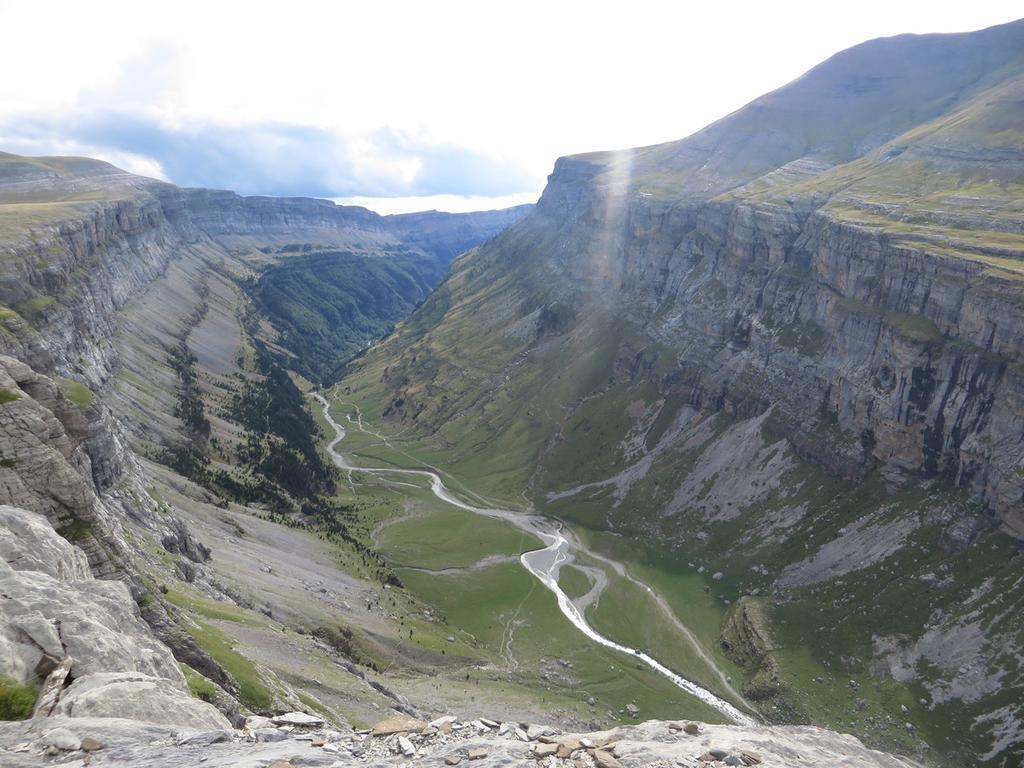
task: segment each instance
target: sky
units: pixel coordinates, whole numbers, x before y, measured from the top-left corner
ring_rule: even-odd
[[[587,151],[638,146],[682,138],[803,73],[835,52],[871,38],[906,33],[969,31],[1024,17],[1020,0],[804,2],[575,2],[564,0],[485,2],[367,0],[363,2],[179,0],[173,3],[0,0],[0,72],[0,150],[25,154],[76,154],[102,158],[129,170],[184,185],[233,189],[244,194],[306,195],[358,202],[380,211],[489,208],[536,199],[557,156]]]

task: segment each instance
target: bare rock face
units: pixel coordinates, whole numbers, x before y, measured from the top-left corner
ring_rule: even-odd
[[[170,686],[166,679],[137,673],[111,672],[95,674],[76,680],[63,693],[52,714],[74,717],[124,717],[125,713],[130,713],[132,720],[204,730],[227,729],[231,724],[215,707],[195,699],[185,690]]]
[[[523,273],[524,293],[574,307],[580,317],[604,311],[616,322],[632,321],[663,346],[680,352],[673,373],[658,385],[705,411],[725,409],[749,418],[772,410],[771,429],[789,440],[803,458],[835,475],[856,478],[878,463],[907,477],[940,478],[988,506],[1011,535],[1024,538],[1024,476],[1017,470],[1024,459],[1023,307],[1018,280],[996,272],[970,252],[951,256],[930,244],[898,239],[845,219],[805,199],[785,206],[759,202],[662,199],[632,188],[620,194],[581,173],[582,160],[560,160],[536,212],[501,241],[533,261]],[[622,377],[643,378],[642,360],[625,359]],[[846,436],[823,437],[826,423],[836,423]],[[612,254],[595,269],[593,253]],[[615,222],[603,221],[608,209],[618,213]]]
[[[195,563],[203,563],[209,560],[211,553],[208,547],[194,539],[184,522],[176,518],[167,521],[170,532],[161,539],[161,543],[168,552],[182,555],[189,560]]]
[[[0,355],[0,385],[8,394],[9,401],[0,406],[0,453],[5,463],[0,469],[0,501],[41,512],[56,526],[66,526],[76,521],[87,522],[95,518],[93,493],[89,483],[76,467],[89,460],[80,444],[87,430],[85,419],[51,379],[36,373],[23,362]]]
[[[52,526],[41,516],[6,505],[0,507],[0,558],[3,564],[0,568],[22,571],[33,571],[42,573],[58,581],[72,582],[90,580],[92,576],[84,553],[64,539],[55,535]]]
[[[36,685],[47,682],[44,693],[48,711],[71,715],[129,716],[139,720],[198,727],[228,727],[228,721],[213,707],[189,696],[182,673],[167,647],[155,639],[123,582],[93,579],[83,552],[57,534],[43,516],[14,507],[0,507],[0,675]],[[64,675],[54,680],[52,672],[64,666]],[[68,689],[60,688],[68,678],[74,681]]]

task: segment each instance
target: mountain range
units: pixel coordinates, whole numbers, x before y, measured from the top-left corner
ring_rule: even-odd
[[[94,159],[0,155],[0,720],[0,763],[33,767],[89,746],[91,764],[393,764],[398,761],[620,765],[1020,765],[1024,739],[1024,122],[1024,21],[966,34],[887,37],[854,47],[689,137],[663,145],[559,158],[537,205],[482,213],[385,215],[310,198],[246,197],[141,178]]]

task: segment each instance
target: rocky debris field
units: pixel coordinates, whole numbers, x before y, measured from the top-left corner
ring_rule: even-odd
[[[586,734],[570,734],[539,724],[501,722],[482,717],[468,721],[445,715],[427,723],[398,713],[365,730],[335,731],[316,715],[294,712],[272,718],[249,717],[243,729],[200,731],[114,718],[35,718],[27,721],[0,723],[0,764],[13,768],[35,768],[39,766],[198,766],[246,768],[277,768],[416,765],[431,766],[495,766],[534,765],[543,768],[670,768],[716,768],[720,766],[843,766],[847,768],[910,768],[916,762],[867,749],[854,737],[807,726],[746,727],[657,721]]]

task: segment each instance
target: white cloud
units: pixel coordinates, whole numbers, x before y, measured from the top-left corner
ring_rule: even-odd
[[[496,168],[517,169],[530,188],[538,191],[556,156],[575,152],[639,145],[679,138],[791,79],[838,50],[869,38],[906,32],[961,31],[1007,21],[1020,14],[1019,0],[955,3],[866,1],[856,3],[784,2],[687,3],[634,0],[622,3],[534,0],[503,4],[458,1],[346,3],[293,0],[289,3],[180,1],[169,7],[111,0],[100,4],[37,0],[0,5],[0,27],[5,33],[0,58],[0,116],[9,122],[29,113],[63,118],[92,111],[126,113],[172,128],[200,124],[229,128],[241,135],[246,125],[291,124],[337,136],[352,168],[408,185],[415,174],[439,173],[422,148],[460,148]],[[387,133],[403,136],[416,151],[380,145],[379,137]]]
[[[493,196],[443,194],[423,196],[385,197],[356,196],[332,199],[338,204],[361,206],[384,215],[434,210],[448,212],[461,212],[493,210],[527,204],[535,203],[538,197],[537,193],[521,193],[517,194]]]

